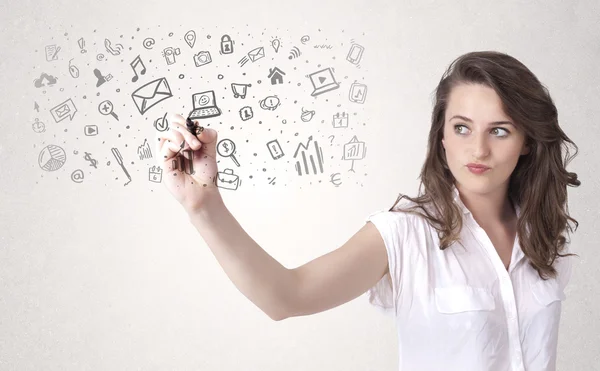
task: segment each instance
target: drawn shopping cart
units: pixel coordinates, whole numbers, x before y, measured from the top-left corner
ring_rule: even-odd
[[[239,97],[243,99],[246,97],[247,89],[247,88],[253,86],[250,84],[244,84],[232,83],[231,85],[234,96],[234,98],[238,98]]]

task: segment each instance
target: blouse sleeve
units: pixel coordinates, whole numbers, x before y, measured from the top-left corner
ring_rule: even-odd
[[[395,314],[396,312],[399,295],[401,291],[401,275],[402,273],[401,264],[405,255],[403,248],[407,239],[406,234],[408,230],[407,225],[407,219],[408,215],[402,212],[394,211],[378,211],[371,214],[366,218],[366,222],[372,222],[378,230],[384,240],[388,258],[389,270],[375,285],[367,290],[368,302],[373,305],[386,314]]]

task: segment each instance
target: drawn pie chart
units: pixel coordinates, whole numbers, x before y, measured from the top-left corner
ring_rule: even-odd
[[[63,166],[66,161],[66,154],[64,150],[60,147],[56,145],[47,145],[40,153],[38,159],[39,166],[46,171],[54,171],[59,169]]]

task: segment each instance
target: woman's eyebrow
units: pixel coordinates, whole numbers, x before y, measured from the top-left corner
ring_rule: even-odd
[[[496,122],[491,122],[487,124],[490,125],[499,125],[506,124],[514,126],[514,125],[512,122],[508,121],[494,121]],[[470,119],[464,116],[458,115],[454,115],[449,121],[456,118],[459,119],[472,123],[473,121]]]

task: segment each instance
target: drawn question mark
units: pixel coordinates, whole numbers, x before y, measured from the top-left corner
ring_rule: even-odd
[[[334,135],[331,135],[329,136],[330,140],[330,143],[331,145],[334,138]]]

